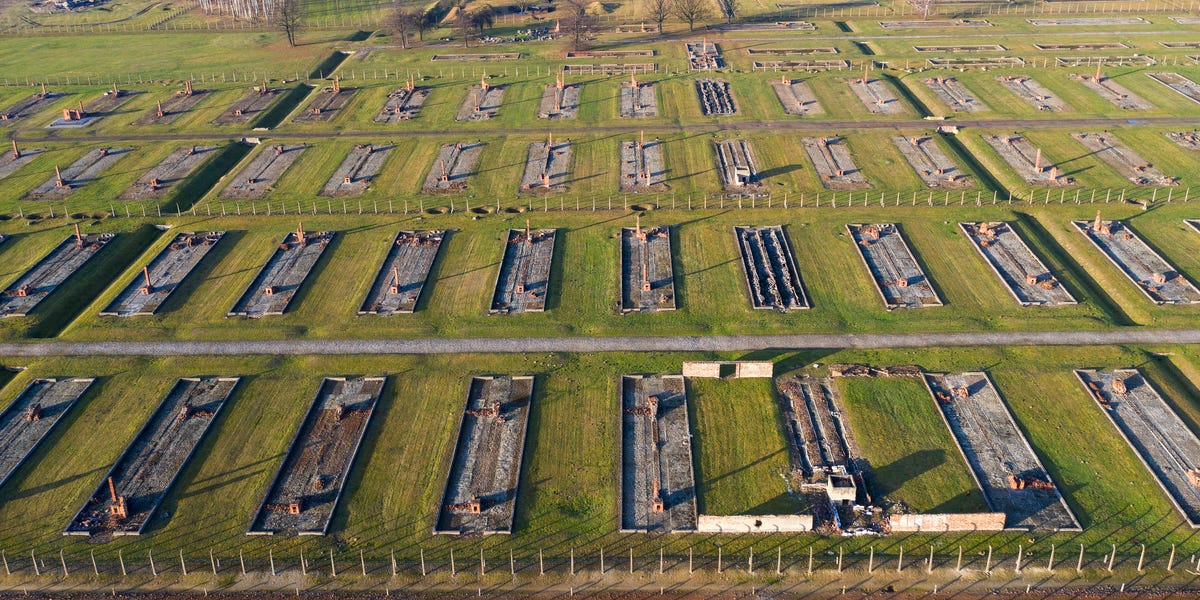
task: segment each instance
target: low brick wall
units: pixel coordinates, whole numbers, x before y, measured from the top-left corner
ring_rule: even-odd
[[[698,515],[697,531],[705,533],[768,533],[791,532],[807,532],[812,530],[813,519],[811,515],[769,515],[747,516],[718,516]]]
[[[1003,531],[1005,524],[1005,513],[965,513],[963,514],[915,514],[893,515],[889,517],[889,522],[892,532],[913,532],[924,531],[928,532],[959,531]]]

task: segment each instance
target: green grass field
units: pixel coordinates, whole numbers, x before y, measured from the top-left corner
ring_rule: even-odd
[[[1145,76],[1167,70],[1200,81],[1192,49],[1164,49],[1158,41],[1193,41],[1196,30],[1155,11],[1110,53],[1153,55],[1154,67],[1106,67],[1104,73],[1154,105],[1134,115],[1116,108],[1070,77],[1092,69],[1054,67],[1054,58],[1078,53],[1038,50],[1037,43],[1112,41],[1104,31],[1036,27],[1026,21],[1041,5],[1016,4],[984,31],[882,29],[896,9],[889,1],[855,15],[815,17],[816,31],[686,31],[673,21],[666,36],[604,32],[597,48],[653,49],[657,71],[637,78],[655,85],[660,116],[636,121],[619,118],[618,87],[628,76],[582,75],[578,118],[553,122],[537,119],[537,102],[563,63],[607,63],[625,59],[565,60],[562,42],[460,46],[456,41],[404,50],[376,26],[387,9],[377,1],[311,0],[313,22],[294,49],[277,30],[141,31],[179,6],[121,0],[100,11],[45,16],[45,24],[0,30],[0,109],[34,93],[39,79],[69,95],[0,133],[45,152],[0,181],[0,288],[10,285],[79,225],[87,233],[114,232],[115,241],[28,317],[0,320],[0,341],[299,340],[567,336],[1158,330],[1194,329],[1200,306],[1155,306],[1069,223],[1096,215],[1124,220],[1188,278],[1200,281],[1200,236],[1183,221],[1199,217],[1190,195],[1200,156],[1166,140],[1165,132],[1194,129],[1200,106]],[[816,557],[828,569],[840,549],[852,563],[933,544],[943,556],[960,544],[977,569],[987,548],[1040,561],[1050,549],[1083,544],[1093,560],[1116,544],[1121,557],[1196,552],[1194,533],[1070,371],[1076,368],[1138,366],[1194,430],[1200,433],[1200,348],[1098,345],[1077,347],[874,350],[776,349],[743,353],[614,353],[403,356],[238,356],[1,358],[0,406],[36,377],[96,376],[98,383],[0,492],[0,551],[22,571],[33,550],[52,570],[54,553],[79,566],[93,554],[108,574],[121,556],[145,579],[148,551],[165,564],[182,552],[199,566],[211,549],[230,573],[240,552],[253,570],[333,553],[352,572],[358,555],[379,576],[391,552],[410,573],[423,555],[445,580],[448,555],[487,555],[500,582],[504,554],[530,569],[540,552],[560,572],[568,556],[633,555],[640,565],[696,552],[700,568],[712,568],[715,548],[743,561],[748,552]],[[777,374],[831,363],[916,364],[929,371],[985,370],[1085,530],[1074,533],[922,534],[888,539],[799,535],[623,535],[617,532],[620,472],[619,375],[679,372],[682,360],[773,360]],[[179,376],[241,375],[242,383],[142,537],[111,540],[64,538],[62,530]],[[929,394],[917,379],[844,380],[837,383],[878,499],[922,512],[975,512],[987,507]],[[323,376],[379,374],[391,377],[326,538],[262,538],[243,535]],[[698,507],[711,515],[796,513],[807,508],[787,487],[788,454],[771,380],[688,380]],[[432,534],[470,375],[533,374],[536,380],[513,535],[463,539]],[[1019,307],[961,233],[959,221],[1009,221],[1080,304],[1050,309]],[[673,225],[676,312],[622,315],[618,311],[618,231],[639,214],[644,226]],[[886,311],[844,225],[897,222],[946,306]],[[785,314],[751,309],[732,227],[783,224],[814,307]],[[546,313],[505,317],[486,314],[508,231],[527,221],[559,230]],[[254,320],[225,317],[274,249],[298,225],[338,234],[285,315]],[[356,315],[398,229],[445,229],[450,231],[416,314],[387,317]],[[124,319],[97,315],[178,232],[211,230],[229,233],[155,316]],[[925,134],[942,124],[967,126],[937,142],[975,181],[962,193],[927,189],[891,141],[892,136]],[[221,154],[163,200],[138,202],[114,199],[174,149],[193,144],[222,144]],[[738,115],[703,117],[681,42],[700,37],[721,45]],[[1177,188],[1137,189],[1070,136],[1081,130],[1110,132],[1168,174],[1181,177]],[[1064,191],[1029,186],[982,138],[1016,128],[1077,183]],[[528,148],[550,134],[573,143],[567,192],[543,197],[517,190]],[[620,143],[643,133],[664,142],[666,193],[619,195]],[[801,145],[808,136],[844,137],[871,189],[851,194],[826,190]],[[259,153],[293,142],[309,146],[260,201],[223,201],[219,193]],[[30,201],[25,195],[75,159],[103,147],[132,147],[131,154],[63,201]],[[1025,68],[929,71],[913,46],[996,42]],[[319,192],[354,146],[365,143],[394,147],[368,192],[358,197],[325,199]],[[486,144],[466,191],[441,196],[421,192],[440,145],[461,140]],[[724,195],[716,170],[714,143],[735,137],[751,142],[764,186],[757,197]],[[754,72],[750,48],[836,46],[849,71]],[[295,85],[329,86],[317,78],[341,51],[352,53],[334,73],[355,96],[329,123],[292,123],[314,93]],[[141,94],[91,126],[69,131],[45,127],[62,109],[100,96],[113,82]],[[906,108],[903,116],[873,117],[846,85],[869,59]],[[387,125],[373,122],[384,101],[411,73],[431,93],[416,120]],[[507,87],[500,114],[486,123],[453,120],[468,90],[486,74],[488,83]],[[976,116],[953,115],[920,80],[933,75],[952,75],[990,107]],[[769,84],[783,75],[807,81],[826,111],[821,117],[786,116]],[[211,121],[264,80],[284,97],[247,125],[217,126]],[[1030,74],[1072,107],[1060,113],[1037,112],[996,80],[997,75]],[[188,78],[209,95],[170,125],[134,125]],[[433,54],[520,52],[520,61],[432,61]],[[601,5],[608,24],[642,17],[641,1]],[[226,27],[229,19],[194,10],[168,23],[189,27]],[[787,16],[775,2],[744,2],[747,15]],[[508,36],[531,22],[505,17],[494,33]],[[12,5],[0,12],[3,24],[29,15]],[[106,574],[87,585],[121,584]],[[86,26],[114,32],[71,35]]]

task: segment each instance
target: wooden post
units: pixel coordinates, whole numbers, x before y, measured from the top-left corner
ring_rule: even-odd
[[[659,573],[660,575],[664,573],[664,551],[662,546],[660,546],[660,550]]]
[[[62,565],[64,578],[69,576],[69,574],[65,559],[64,553],[62,549],[60,549],[60,561]]]
[[[811,576],[813,572],[813,548],[810,544],[809,549],[808,567],[807,570],[808,575]],[[780,572],[780,564],[779,560],[781,556],[781,548],[777,557],[777,574],[781,573]]]
[[[307,567],[306,560],[303,554],[303,548],[300,548],[299,552],[300,558],[300,563],[302,574],[302,576],[307,576]]]
[[[897,573],[902,572],[903,562],[903,553],[904,549],[903,545],[900,545],[899,550],[898,560],[897,567]]]
[[[123,551],[119,549],[118,554],[119,561],[122,573],[122,577],[127,576],[126,568],[123,559]],[[7,562],[5,559],[6,573],[7,571]]]
[[[956,565],[956,572],[961,572],[961,567],[963,551],[961,544],[958,550],[958,555]]]
[[[751,547],[749,551],[748,566],[748,573],[753,575],[753,547]]]
[[[422,578],[426,576],[426,567],[425,562],[424,551],[422,547],[420,550],[420,561]]]
[[[600,574],[603,575],[605,571],[604,560],[604,550],[602,545],[599,550],[599,562]]]
[[[239,563],[240,561],[242,575],[245,576],[246,574],[246,570],[244,560],[243,551],[239,548]]]
[[[985,574],[990,575],[991,573],[991,568],[992,548],[989,544],[987,556],[985,564],[985,571],[984,569]]]
[[[11,572],[8,564],[5,551],[0,551],[0,559],[2,559],[5,570],[6,576],[10,576]]]
[[[873,544],[870,548],[869,558],[868,573],[869,574],[873,573],[874,551]]]
[[[454,578],[456,577],[456,571],[454,558],[453,547],[450,550],[450,565],[451,577]]]
[[[156,568],[154,563],[152,555],[152,551],[148,551],[149,563],[152,571],[152,575],[156,578],[157,574]],[[36,566],[36,560],[35,562],[35,568]]]
[[[539,547],[539,575],[545,576],[544,575],[543,550]]]
[[[839,574],[842,572],[843,562],[843,549],[839,546],[838,550],[837,571]]]
[[[276,572],[275,565],[273,559],[273,549],[269,548],[269,560],[272,577],[276,577]]]
[[[218,572],[214,553],[212,548],[210,548],[210,562],[214,576],[217,576]]]
[[[1023,554],[1023,545],[1019,544],[1018,549],[1018,554],[1016,558],[1015,568],[1014,573],[1019,575],[1021,571],[1021,565]]]
[[[329,552],[330,563],[331,569],[331,577],[336,578],[337,576],[336,567],[332,550],[332,547]]]
[[[1173,572],[1173,565],[1175,557],[1175,550],[1176,552],[1175,544],[1172,544],[1167,567],[1168,572]]]
[[[1141,544],[1141,549],[1137,571],[1140,573],[1143,572],[1144,561],[1145,555],[1145,544]]]
[[[573,546],[569,550],[569,573],[571,576],[575,576],[574,561],[574,557]]]
[[[90,550],[90,555],[94,570],[94,574],[98,576],[99,575],[98,566],[94,554],[94,550]]]
[[[181,565],[181,573],[184,577],[187,575],[186,565],[183,554],[182,549],[180,549],[179,554]]]
[[[722,551],[720,546],[718,546],[717,569],[719,575],[722,571]]]
[[[515,561],[513,551],[510,547],[510,575],[515,578]]]
[[[1054,569],[1053,567],[1054,565],[1055,545],[1053,543],[1051,546],[1049,558],[1047,568],[1052,574]]]
[[[364,578],[368,574],[366,573],[365,562],[364,551],[360,547],[360,561],[361,571]]]
[[[1080,573],[1082,569],[1082,564],[1083,560],[1084,550],[1083,544],[1080,544],[1080,549],[1079,556],[1077,564],[1076,573]]]
[[[397,566],[394,553],[394,549],[390,549],[389,551],[391,570],[392,578],[395,578],[397,575]]]
[[[632,574],[634,573],[634,556],[632,546],[629,550],[629,573]]]
[[[933,545],[930,545],[930,551],[927,568],[927,574],[932,572],[933,565],[934,559],[934,549]]]
[[[1113,568],[1113,564],[1115,560],[1115,556],[1116,552],[1115,544],[1112,544],[1112,550],[1108,561],[1107,570],[1112,573]]]

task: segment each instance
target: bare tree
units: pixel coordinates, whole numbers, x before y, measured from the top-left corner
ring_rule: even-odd
[[[455,13],[453,19],[454,29],[457,35],[461,35],[464,47],[469,47],[469,42],[473,25],[471,16],[466,9],[466,3],[465,0],[459,3],[454,9]]]
[[[673,12],[672,0],[647,0],[646,8],[648,15],[656,24],[658,33],[663,33],[663,23]]]
[[[302,28],[304,16],[303,0],[280,0],[276,5],[276,25],[284,31],[288,39],[289,43],[292,47],[296,47],[296,37]]]
[[[934,0],[908,0],[909,5],[917,12],[921,14],[923,20],[927,20],[934,5]]]
[[[495,9],[490,5],[486,4],[470,13],[470,23],[478,32],[481,36],[485,28],[489,28],[494,26],[497,15]]]
[[[717,0],[717,4],[721,14],[727,19],[727,23],[731,23],[740,10],[739,0]]]
[[[683,21],[688,23],[689,31],[693,31],[696,20],[697,21],[710,18],[712,14],[710,0],[672,0],[671,10],[673,15]]]
[[[388,18],[387,25],[394,35],[400,38],[401,47],[407,49],[409,39],[412,34],[421,32],[423,25],[426,21],[423,12],[419,8],[405,7],[398,7]]]
[[[588,12],[587,6],[583,0],[567,0],[564,8],[566,15],[560,22],[560,29],[567,34],[570,44],[570,51],[579,51],[587,48],[589,35],[596,25],[596,18]]]

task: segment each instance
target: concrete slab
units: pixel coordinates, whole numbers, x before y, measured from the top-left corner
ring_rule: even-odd
[[[159,505],[166,496],[239,381],[237,377],[210,377],[206,378],[183,378],[179,380],[64,531],[64,535],[140,535],[152,521]]]
[[[351,471],[359,448],[386,382],[387,377],[327,377],[322,381],[305,419],[288,449],[287,455],[276,474],[247,535],[325,535],[341,497],[345,482]]]
[[[4,485],[21,464],[31,456],[39,445],[93,383],[93,378],[48,378],[33,380],[0,415],[0,488]]]
[[[1072,305],[1077,303],[1073,297],[1054,276],[1008,222],[982,222],[978,223],[959,223],[960,228],[1021,306],[1051,306]]]
[[[227,315],[256,318],[273,315],[282,315],[287,309],[293,297],[303,284],[334,236],[334,232],[305,233],[301,230],[287,235],[251,284]]]
[[[200,235],[193,233],[181,233],[146,266],[142,274],[137,275],[112,302],[100,312],[100,316],[139,316],[155,314],[180,285],[224,235],[221,230]]]
[[[94,234],[77,237],[73,235],[68,237],[19,278],[0,293],[0,317],[17,317],[26,316],[34,310],[39,304],[79,270],[94,256],[102,250],[114,236],[114,234]]]
[[[628,375],[621,378],[622,436],[622,463],[620,532],[666,533],[695,531],[697,525],[697,512],[690,429],[684,379],[677,375]]]
[[[402,231],[397,234],[367,296],[357,314],[387,315],[414,312],[423,292],[447,232],[440,230],[425,231]]]
[[[511,534],[512,530],[534,383],[534,376],[490,376],[472,378],[452,463],[434,531],[439,534]]]
[[[1080,526],[1037,456],[1019,428],[988,376],[981,372],[950,374],[925,374],[924,381],[993,512],[1005,512],[1005,529],[1053,531],[1082,531]]]
[[[749,297],[754,309],[771,309],[783,312],[812,308],[795,259],[793,250],[782,225],[772,226],[738,226],[734,228]]]

